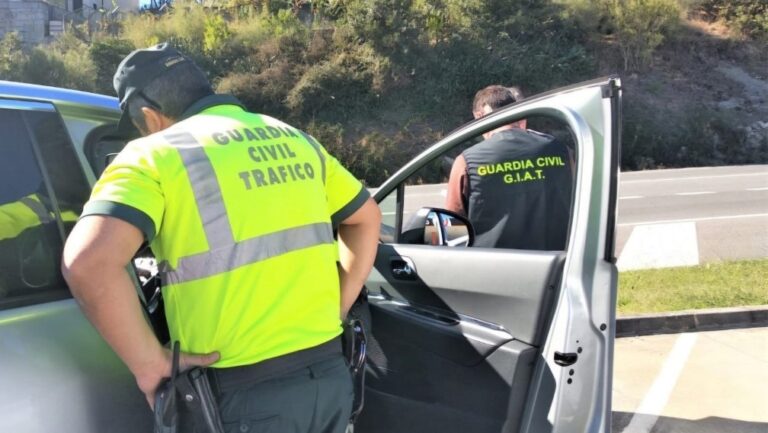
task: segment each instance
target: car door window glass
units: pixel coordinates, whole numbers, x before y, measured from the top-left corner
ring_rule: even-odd
[[[381,236],[381,241],[385,243],[391,243],[395,242],[395,233],[397,208],[396,195],[395,193],[389,195],[380,202],[378,204],[382,215]]]
[[[4,132],[4,138],[0,143],[0,233],[0,308],[45,301],[68,296],[68,291],[59,271],[64,233],[60,230],[59,221],[63,223],[64,230],[68,232],[81,212],[89,190],[77,159],[57,113],[53,111],[35,111],[0,109],[0,127]],[[35,151],[35,143],[43,159],[52,190],[48,187]]]
[[[504,129],[468,140],[427,162],[404,182],[403,213],[403,231],[414,229],[410,223],[421,208],[448,209],[468,218],[475,232],[474,246],[479,247],[536,250],[565,250],[572,203],[575,156],[572,134],[566,125],[554,119],[539,116],[528,119],[527,129]],[[394,191],[381,202],[392,202],[388,207],[395,208],[396,195]],[[452,170],[463,177],[460,181],[449,182]],[[386,229],[382,226],[382,241],[387,242]],[[462,242],[447,242],[443,245],[462,245]],[[447,219],[446,224],[450,225],[454,219]],[[436,244],[425,240],[424,244]]]
[[[33,132],[33,136],[38,146],[53,189],[60,214],[60,218],[63,223],[65,235],[68,235],[82,211],[83,207],[89,196],[90,190],[87,180],[60,117],[55,112],[40,112],[30,111],[23,114]]]

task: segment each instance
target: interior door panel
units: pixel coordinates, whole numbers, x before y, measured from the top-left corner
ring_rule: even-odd
[[[467,317],[425,307],[418,307],[397,301],[387,300],[383,297],[370,296],[368,301],[374,303],[375,307],[371,313],[376,315],[376,335],[399,335],[399,341],[423,351],[427,351],[460,365],[470,367],[477,365],[499,347],[513,340],[512,336],[502,328]],[[403,326],[408,326],[408,333],[400,333]]]
[[[382,292],[417,307],[429,307],[447,316],[461,314],[501,328],[518,341],[535,344],[541,339],[540,325],[548,303],[559,279],[565,256],[565,252],[549,252],[459,248],[440,248],[418,245],[393,245],[381,244],[373,270],[366,286],[370,293]],[[392,264],[404,259],[412,263],[414,276],[404,279],[392,271]]]
[[[371,303],[372,322],[375,326],[369,356],[365,408],[376,408],[374,417],[365,409],[355,431],[373,432],[500,432],[508,419],[515,425],[519,422],[537,350],[529,345],[512,340],[492,350],[482,361],[467,365],[455,361],[474,348],[459,337],[434,337],[438,342],[430,341],[429,330],[423,330],[420,338],[402,338],[411,331],[412,322],[402,320],[383,311],[376,303]],[[409,326],[408,331],[403,333],[403,326]],[[467,340],[472,339],[472,334],[466,334]]]
[[[402,426],[382,425],[364,413],[357,430],[364,432],[499,432],[505,424],[518,425],[521,416],[539,342],[564,260],[564,252],[499,251],[490,249],[436,248],[430,246],[381,244],[373,270],[367,284],[372,325],[366,397],[366,406],[375,408],[376,418],[386,417],[379,410],[393,411],[398,419],[410,420]]]

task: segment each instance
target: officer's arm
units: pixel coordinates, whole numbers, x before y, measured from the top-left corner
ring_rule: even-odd
[[[381,213],[375,201],[369,198],[357,211],[341,222],[338,229],[339,241],[341,296],[341,314],[342,318],[346,317],[347,313],[358,296],[372,268],[376,255],[381,223]]]
[[[464,205],[464,196],[466,188],[466,170],[467,166],[463,155],[459,155],[454,161],[452,167],[447,186],[447,191],[445,203],[445,209],[458,213],[458,214],[466,216],[466,213]]]
[[[170,375],[170,352],[161,346],[144,317],[134,285],[126,269],[133,256],[144,240],[142,232],[134,226],[120,219],[106,216],[93,215],[85,217],[76,224],[65,245],[62,262],[62,272],[84,313],[135,376],[138,383],[151,405],[155,390],[161,379]],[[209,361],[185,358],[184,365],[195,365]],[[209,362],[216,361],[216,355]]]

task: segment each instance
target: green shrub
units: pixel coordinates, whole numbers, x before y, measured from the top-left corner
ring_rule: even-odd
[[[736,28],[742,33],[751,38],[768,42],[768,3],[756,3],[741,5],[735,8],[731,22],[735,24]]]
[[[664,41],[666,36],[676,28],[679,23],[680,10],[676,0],[600,0],[602,7],[611,26],[621,50],[625,70],[635,70],[644,68],[652,64],[652,56],[656,48]]]
[[[437,139],[434,135],[428,134],[424,136],[417,137],[405,127],[392,135],[386,135],[380,131],[354,132],[347,131],[341,124],[321,122],[314,120],[307,124],[306,131],[313,136],[354,175],[360,179],[368,186],[378,186],[404,164],[424,149],[426,144],[432,144],[431,140]],[[419,140],[425,140],[425,143],[418,143]]]
[[[257,47],[266,40],[272,38],[274,35],[270,25],[269,16],[261,15],[245,15],[233,20],[230,24],[233,34],[234,43],[247,47]]]
[[[0,42],[0,77],[4,79],[46,85],[63,87],[87,91],[96,91],[97,68],[89,55],[88,43],[84,40],[86,35],[82,28],[70,27],[54,43],[34,47],[27,53],[23,48],[21,40],[17,34],[13,32],[6,34]]]
[[[180,50],[197,60],[205,58],[204,53],[206,26],[209,19],[209,13],[200,5],[194,2],[179,1],[166,14],[157,16],[150,14],[129,15],[125,21],[122,36],[138,48],[148,47],[163,42],[170,42]]]
[[[203,38],[203,51],[208,55],[221,51],[225,46],[227,41],[231,35],[227,22],[223,19],[221,15],[208,15],[205,20],[205,28]]]
[[[7,32],[0,41],[0,79],[17,81],[22,79],[21,73],[23,66],[27,61],[27,55],[23,50],[21,38],[17,32]]]
[[[391,138],[387,138],[379,132],[373,132],[354,137],[348,137],[343,126],[337,123],[326,123],[313,120],[306,126],[306,131],[318,140],[330,154],[340,161],[353,175],[360,179],[368,186],[377,186],[386,179],[392,170],[388,168],[395,164],[392,157],[397,151],[397,145]]]
[[[768,42],[768,3],[761,1],[727,0],[699,0],[695,9],[702,11],[714,20],[722,20],[733,27],[735,31],[749,38]]]
[[[286,97],[286,105],[297,115],[311,118],[344,120],[369,113],[376,100],[376,96],[384,84],[388,63],[386,59],[378,55],[372,50],[364,46],[352,52],[341,52],[332,59],[307,69]]]
[[[119,64],[125,56],[135,49],[132,43],[126,40],[109,37],[93,41],[89,49],[89,55],[97,71],[96,75],[95,90],[100,93],[112,95],[114,92],[112,79]]]
[[[217,87],[217,91],[223,93],[230,93],[237,97],[252,111],[270,115],[276,117],[287,117],[289,113],[285,105],[285,99],[295,80],[291,73],[295,72],[288,63],[280,63],[259,73],[247,72],[229,74],[220,80]]]
[[[411,7],[412,0],[350,0],[344,3],[344,9],[337,23],[350,26],[354,36],[359,41],[371,43],[377,51],[387,55],[398,53],[406,53],[418,43],[422,21]]]
[[[350,168],[350,164],[357,156],[351,146],[347,146],[344,140],[344,128],[341,124],[335,123],[324,123],[313,120],[306,125],[303,129],[321,143],[328,152],[343,163],[345,167]]]
[[[75,32],[66,32],[57,39],[54,43],[47,46],[38,46],[33,49],[28,59],[21,67],[21,79],[26,82],[61,87],[86,91],[96,91],[97,68],[89,55],[88,45],[77,37]]]
[[[658,101],[649,102],[627,99],[624,105],[624,124],[622,142],[622,168],[636,170],[670,167],[683,167],[732,164],[768,163],[768,139],[761,143],[748,143],[747,129],[739,126],[739,119],[735,115],[703,107],[695,107],[681,112],[671,113],[667,110],[658,110]]]
[[[600,62],[621,55],[625,69],[639,69],[651,65],[655,49],[674,33],[679,11],[676,0],[324,0],[313,2],[314,21],[307,19],[292,0],[227,0],[208,10],[192,0],[179,0],[167,14],[127,16],[118,34],[96,33],[92,42],[72,31],[58,42],[24,53],[17,36],[7,35],[0,43],[0,77],[113,94],[111,78],[119,61],[134,48],[169,41],[192,58],[205,70],[220,92],[234,93],[251,110],[278,117],[307,129],[359,177],[374,186],[430,143],[470,118],[470,103],[476,90],[495,83],[520,86],[529,95],[597,76]],[[765,160],[768,146],[745,145],[745,132],[737,127],[737,119],[722,120],[723,113],[705,110],[670,112],[649,102],[632,101],[628,90],[625,116],[623,164],[627,169]],[[689,0],[703,6],[708,2],[734,6],[716,13],[745,29],[759,28],[765,10],[734,0]],[[613,56],[589,54],[596,45]]]

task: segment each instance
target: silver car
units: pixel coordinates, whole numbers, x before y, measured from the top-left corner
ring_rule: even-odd
[[[366,433],[433,432],[609,433],[617,276],[614,248],[619,150],[621,85],[617,78],[606,78],[534,96],[461,127],[421,153],[373,192],[385,216],[375,267],[366,284],[367,299],[357,310],[368,332],[364,408],[354,431]],[[62,246],[80,211],[98,174],[126,141],[112,133],[120,114],[116,98],[59,89],[0,81],[0,264],[0,432],[35,433],[152,432],[152,414],[130,373],[85,319],[58,271]],[[483,133],[524,118],[532,128],[552,135],[566,143],[573,158],[574,177],[567,243],[562,251],[474,248],[471,222],[443,210],[448,165],[454,156],[478,142]],[[143,297],[140,278],[136,275],[137,296]]]

